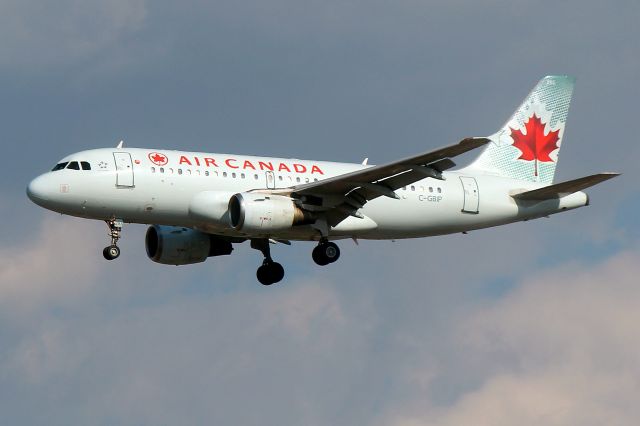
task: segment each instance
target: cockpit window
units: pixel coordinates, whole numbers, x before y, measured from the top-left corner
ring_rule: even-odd
[[[80,167],[77,161],[73,161],[68,164],[67,169],[80,170]]]
[[[51,170],[53,171],[57,171],[63,169],[67,166],[68,162],[62,162],[64,163],[59,163]]]
[[[80,162],[82,170],[91,170],[90,162],[82,161]]]

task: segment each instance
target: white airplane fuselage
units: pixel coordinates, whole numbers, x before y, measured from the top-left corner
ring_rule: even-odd
[[[83,162],[90,164],[90,170],[63,169],[46,173],[33,180],[27,190],[29,197],[36,203],[50,210],[78,217],[101,220],[118,219],[128,223],[152,224],[188,227],[208,233],[232,237],[253,237],[233,228],[225,217],[213,222],[193,212],[193,198],[205,192],[216,192],[223,201],[235,194],[253,191],[270,192],[371,167],[358,164],[221,154],[128,148],[105,148],[79,152],[63,158],[60,163]],[[539,201],[516,201],[512,194],[542,187],[537,183],[481,174],[462,170],[443,172],[443,180],[426,178],[396,191],[399,199],[382,196],[367,203],[359,210],[363,218],[350,216],[329,230],[328,238],[395,239],[423,237],[461,232],[532,219],[587,205],[589,197],[581,191],[558,198]],[[320,236],[317,229],[308,224],[262,236],[287,240],[319,240]]]
[[[51,171],[34,179],[27,188],[28,196],[42,207],[68,215],[106,221],[112,243],[103,250],[104,259],[113,260],[121,255],[118,245],[123,223],[150,224],[145,237],[146,254],[154,262],[170,265],[184,265],[202,262],[210,257],[230,255],[234,245],[249,240],[251,247],[261,252],[265,258],[255,274],[259,282],[267,286],[281,281],[285,274],[283,266],[271,257],[270,244],[298,241],[318,241],[310,256],[317,265],[326,266],[340,259],[340,247],[333,241],[346,238],[375,240],[415,238],[463,232],[537,218],[588,205],[588,197],[582,190],[615,177],[617,173],[598,173],[554,184],[554,177],[575,79],[569,76],[557,75],[543,77],[500,129],[489,136],[465,138],[457,143],[375,166],[359,164],[222,154],[129,148],[118,147],[82,151],[64,158]],[[453,158],[481,147],[479,154],[467,167],[456,170]]]

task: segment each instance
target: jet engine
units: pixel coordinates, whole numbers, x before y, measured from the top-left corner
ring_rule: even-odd
[[[228,208],[231,226],[237,230],[248,233],[269,233],[273,231],[289,230],[292,226],[313,223],[314,218],[311,213],[298,208],[290,197],[257,193],[239,193],[232,196],[229,201]]]
[[[213,235],[203,233],[189,228],[154,225],[148,228],[145,239],[145,243],[147,255],[152,261],[163,264],[176,265],[184,265],[198,263],[205,261],[208,257],[224,255],[230,255],[233,249],[231,242],[224,240]]]

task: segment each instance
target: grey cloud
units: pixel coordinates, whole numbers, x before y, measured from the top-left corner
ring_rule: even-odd
[[[626,321],[615,314],[599,326],[580,315],[584,310],[606,313],[619,303],[633,317],[623,299],[635,300],[631,285],[581,286],[569,275],[567,288],[524,279],[550,267],[573,262],[607,282],[628,282],[608,267],[584,265],[638,244],[635,229],[637,145],[633,137],[638,87],[638,2],[622,1],[615,6],[584,2],[294,2],[61,2],[46,7],[35,1],[0,3],[2,128],[0,290],[0,412],[17,423],[206,423],[346,424],[455,422],[491,405],[491,420],[506,421],[511,413],[539,413],[549,406],[562,414],[550,419],[576,419],[572,406],[584,403],[623,421],[634,411],[612,404],[607,382],[634,390],[594,347],[609,342],[631,372],[635,348],[625,346],[614,330]],[[378,163],[452,142],[464,136],[488,134],[498,127],[542,74],[576,73],[578,82],[557,177],[567,179],[606,169],[625,172],[623,177],[591,190],[591,207],[534,222],[460,235],[415,241],[342,243],[343,259],[328,269],[316,268],[310,259],[311,244],[273,248],[278,260],[287,266],[287,279],[281,286],[265,289],[254,283],[259,254],[243,245],[231,257],[184,268],[163,267],[147,260],[142,246],[144,226],[126,226],[121,260],[108,264],[99,254],[107,239],[104,224],[44,215],[23,196],[27,181],[70,152],[115,144],[124,137],[126,145],[276,155]],[[568,328],[550,333],[546,321],[535,321],[535,306],[549,306],[544,315],[559,317],[564,310],[592,327],[579,330]],[[595,394],[584,391],[572,399],[568,387],[589,385],[579,374],[593,373]],[[577,347],[587,354],[583,365],[564,340],[569,333],[578,333]],[[552,281],[562,274],[553,270],[545,278]],[[520,310],[533,318],[518,321]]]
[[[97,229],[90,223],[83,223],[68,219],[50,218],[41,224],[41,228],[31,241],[23,241],[22,246],[0,247],[0,309],[3,316],[27,316],[31,313],[40,311],[42,305],[47,303],[74,304],[84,299],[93,282],[92,278],[101,268],[90,253],[76,250],[77,247],[89,238],[97,238]]]
[[[9,69],[24,69],[57,66],[67,67],[69,63],[76,63],[96,55],[106,48],[123,39],[142,27],[146,14],[145,0],[126,1],[114,0],[100,2],[90,1],[65,0],[53,3],[28,1],[5,0],[0,3],[0,36],[4,41],[0,47],[0,64]]]
[[[469,357],[456,367],[471,372],[477,382],[466,391],[460,393],[457,400],[449,405],[434,404],[429,395],[435,379],[423,387],[422,400],[416,398],[409,404],[391,409],[383,424],[476,424],[485,425],[534,424],[632,424],[639,414],[636,402],[639,390],[637,384],[640,373],[636,362],[640,348],[635,337],[638,318],[636,306],[640,297],[636,283],[638,272],[638,251],[632,251],[619,254],[599,265],[572,264],[524,278],[524,283],[505,297],[463,315],[458,324],[451,327],[454,336],[451,350],[464,352]],[[416,368],[418,375],[431,372],[431,367]],[[480,370],[485,377],[476,377]]]

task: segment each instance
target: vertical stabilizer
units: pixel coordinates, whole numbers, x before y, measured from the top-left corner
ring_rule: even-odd
[[[482,153],[469,167],[475,171],[516,179],[551,184],[553,180],[563,137],[571,98],[575,82],[575,78],[568,76],[549,76],[542,78],[503,127],[496,133],[488,137],[491,141]]]

